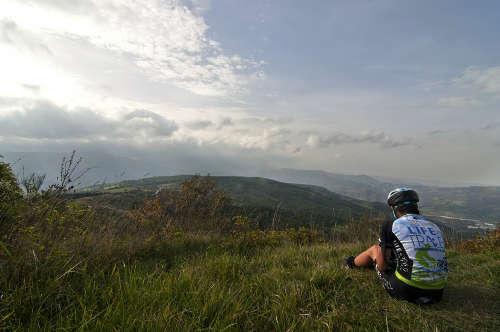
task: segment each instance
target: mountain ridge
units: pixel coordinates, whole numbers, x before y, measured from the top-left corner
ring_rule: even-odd
[[[397,187],[410,186],[416,190],[420,196],[422,209],[433,214],[441,214],[458,218],[472,218],[500,222],[500,205],[496,202],[500,201],[500,186],[479,186],[451,187],[431,186],[407,182],[393,183],[383,182],[367,175],[350,175],[331,173],[324,171],[301,170],[291,169],[274,170],[269,176],[279,181],[317,185],[321,185],[327,189],[337,193],[363,200],[385,203],[387,193]]]
[[[292,210],[298,210],[315,209],[324,212],[333,209],[351,209],[351,213],[356,214],[357,209],[365,211],[372,209],[379,210],[383,208],[382,204],[364,201],[332,192],[324,187],[314,185],[287,183],[262,177],[220,176],[209,176],[216,184],[218,189],[228,193],[237,204],[275,208],[279,206]],[[135,180],[126,180],[110,185],[101,185],[89,187],[83,190],[91,192],[120,192],[132,190],[144,190],[153,192],[166,186],[175,187],[194,175],[183,174],[185,175],[151,177]]]

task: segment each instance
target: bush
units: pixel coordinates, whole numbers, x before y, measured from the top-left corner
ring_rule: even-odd
[[[0,243],[3,243],[6,239],[8,233],[14,222],[19,211],[20,205],[22,202],[22,192],[12,171],[11,167],[7,164],[0,161],[0,235]]]
[[[481,237],[475,239],[462,241],[455,244],[456,249],[462,252],[471,253],[485,252],[486,251],[494,252],[500,248],[500,229],[495,230],[490,232]]]
[[[230,198],[223,192],[216,189],[216,184],[210,177],[195,176],[182,183],[179,189],[173,189],[165,188],[156,193],[155,197],[146,199],[142,207],[134,210],[129,215],[139,223],[147,227],[162,230],[166,228],[176,228],[185,231],[198,231],[223,233],[228,231],[232,224],[231,217],[228,213],[230,209]]]

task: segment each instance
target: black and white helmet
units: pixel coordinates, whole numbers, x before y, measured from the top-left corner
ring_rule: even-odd
[[[399,188],[392,190],[389,194],[387,198],[387,202],[389,206],[393,207],[401,205],[414,204],[420,201],[417,192],[410,188],[402,187],[404,188]]]

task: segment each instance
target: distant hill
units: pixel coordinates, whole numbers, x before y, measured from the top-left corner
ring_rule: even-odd
[[[299,184],[285,183],[265,178],[255,177],[221,176],[212,176],[211,178],[215,180],[218,188],[228,193],[238,204],[271,207],[275,207],[280,204],[282,208],[291,209],[328,209],[330,212],[332,208],[345,209],[377,209],[381,208],[381,204],[375,204],[334,193],[320,186]],[[180,175],[178,176],[155,177],[136,180],[127,180],[114,185],[114,188],[129,188],[155,190],[163,185],[175,185],[180,183],[192,175]]]
[[[293,184],[257,177],[211,176],[218,188],[228,194],[233,200],[236,205],[249,210],[249,214],[258,214],[271,217],[276,210],[293,224],[306,224],[310,222],[326,224],[330,222],[347,220],[351,217],[359,217],[365,215],[379,215],[387,212],[383,204],[364,201],[334,193],[322,187],[311,185]],[[180,175],[176,176],[154,177],[137,180],[127,180],[114,184],[89,187],[78,194],[82,196],[95,197],[95,201],[105,202],[113,206],[124,208],[138,203],[145,197],[152,194],[162,188],[175,188],[192,175]]]
[[[417,183],[393,182],[383,182],[365,175],[348,175],[331,173],[323,171],[284,169],[269,171],[267,176],[279,181],[308,184],[322,186],[334,192],[362,200],[375,201],[384,203],[388,192],[395,187],[410,186],[419,192],[422,210],[428,214],[437,215],[443,215],[460,218],[469,218],[492,222],[500,222],[500,187],[489,186],[446,187],[422,185]]]
[[[388,190],[394,187],[394,184],[386,183],[379,181],[372,177],[365,175],[350,175],[333,173],[317,170],[276,169],[267,172],[265,176],[276,180],[291,183],[297,183],[321,186],[333,192],[362,200],[384,202]]]

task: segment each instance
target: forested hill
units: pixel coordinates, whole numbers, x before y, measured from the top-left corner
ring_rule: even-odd
[[[315,224],[328,225],[366,216],[385,216],[388,211],[385,203],[353,198],[346,195],[375,197],[370,196],[378,190],[380,195],[398,184],[379,183],[379,187],[375,186],[378,180],[365,176],[334,175],[328,180],[329,175],[311,171],[305,173],[304,182],[318,183],[322,178],[326,185],[346,194],[336,193],[317,185],[287,183],[260,177],[214,176],[209,177],[215,182],[218,189],[227,193],[237,207],[241,208],[244,213],[257,218],[266,224],[278,215],[283,223],[290,225],[304,225]],[[498,205],[493,201],[499,194],[495,187],[448,188],[417,185],[412,185],[420,192],[422,211],[433,220],[453,230],[468,233],[482,232],[496,227],[500,213]],[[143,199],[164,188],[175,189],[193,175],[152,177],[136,180],[128,180],[113,184],[103,184],[86,188],[78,194],[82,196],[88,196],[86,200],[94,205],[105,205],[120,209],[126,210],[141,203]],[[471,217],[480,219],[466,219]]]
[[[479,219],[485,222],[500,222],[500,187],[496,186],[445,186],[422,184],[409,181],[381,179],[364,175],[353,175],[339,174],[322,171],[312,170],[280,169],[267,172],[266,177],[285,182],[318,185],[336,193],[362,200],[384,202],[388,192],[396,187],[410,186],[419,192],[421,200],[421,207],[426,213],[436,215],[444,215],[459,218],[466,218]]]
[[[308,221],[325,223],[329,220],[346,220],[352,217],[357,217],[373,215],[381,215],[387,211],[383,204],[364,201],[337,194],[318,186],[286,183],[258,177],[210,176],[211,180],[215,181],[217,188],[230,196],[236,206],[248,209],[254,213],[273,215],[273,210],[286,217],[293,219],[293,224],[301,223],[305,225]],[[94,200],[98,202],[109,202],[117,207],[128,208],[124,204],[132,205],[148,195],[152,195],[157,191],[165,188],[174,190],[193,175],[180,175],[176,176],[154,177],[137,180],[128,180],[114,184],[89,187],[81,191],[81,195],[98,195]]]

